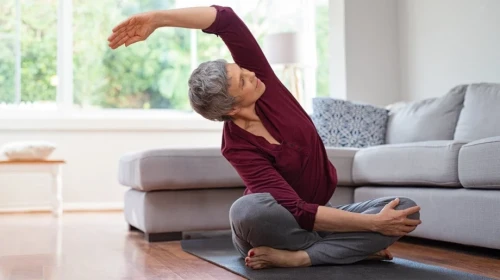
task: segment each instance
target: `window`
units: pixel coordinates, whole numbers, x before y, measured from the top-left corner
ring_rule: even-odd
[[[56,69],[57,39],[57,0],[25,0],[21,1],[9,0],[4,0],[0,6],[0,103],[8,104],[25,102],[54,103],[56,99]]]
[[[190,30],[177,28],[163,28],[156,31],[144,42],[138,43],[128,48],[122,47],[116,50],[111,50],[107,45],[107,38],[110,34],[112,27],[131,15],[144,11],[176,8],[176,1],[130,0],[126,1],[110,0],[73,0],[73,45],[74,105],[81,108],[122,108],[145,109],[169,108],[183,110],[189,110],[187,99],[187,83],[191,70],[190,58],[192,49]]]
[[[315,24],[316,38],[317,58],[316,79],[316,96],[324,97],[329,96],[329,81],[328,83],[329,75],[329,66],[328,68],[329,60],[329,52],[328,48],[329,44],[329,17],[328,0],[321,0],[317,1],[316,12]]]
[[[153,10],[205,5],[211,5],[213,1],[203,0],[75,0],[68,2],[56,0],[4,0],[0,6],[0,83],[0,104],[31,104],[82,110],[93,109],[169,109],[191,111],[187,94],[187,81],[192,70],[201,62],[218,58],[224,58],[231,62],[231,56],[218,36],[204,34],[200,31],[175,28],[163,28],[155,32],[144,42],[137,43],[130,47],[111,50],[107,44],[107,38],[111,33],[111,28],[132,14]],[[328,94],[327,52],[328,34],[328,1],[286,0],[277,1],[255,0],[244,1],[234,0],[224,0],[216,3],[233,7],[248,25],[260,43],[267,33],[288,31],[297,27],[298,22],[312,22],[316,40],[310,47],[317,49],[316,64],[313,73],[305,78],[305,84],[314,84],[306,94],[310,97]],[[301,7],[313,4],[314,13],[303,14]],[[68,79],[63,73],[72,73]]]

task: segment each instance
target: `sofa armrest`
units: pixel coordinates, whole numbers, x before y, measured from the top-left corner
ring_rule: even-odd
[[[223,157],[219,148],[213,147],[214,148],[164,149],[153,149],[128,153],[122,156],[119,161],[118,172],[118,179],[120,184],[142,191],[167,190],[192,189],[220,188],[229,187],[239,187],[243,186],[243,182],[237,173],[227,160]]]
[[[338,185],[343,186],[350,186],[355,185],[353,181],[352,173],[354,156],[355,156],[356,152],[360,150],[359,148],[337,147],[326,147],[327,154],[330,161],[335,167],[337,171]]]

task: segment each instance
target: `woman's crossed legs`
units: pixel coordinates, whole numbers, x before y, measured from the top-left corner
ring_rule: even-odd
[[[348,264],[367,259],[389,259],[393,257],[385,249],[397,241],[400,237],[383,235],[376,232],[342,232],[336,233],[308,231],[301,228],[290,212],[276,202],[274,198],[268,193],[259,193],[244,196],[235,201],[230,210],[230,218],[233,242],[250,267],[257,269],[271,266],[290,267],[295,267],[326,264]],[[377,199],[336,207],[341,210],[359,213],[372,214],[377,214],[383,209],[385,205],[395,199],[395,197],[385,197]],[[400,197],[400,202],[394,209],[403,210],[415,206],[416,202],[404,197]],[[419,212],[409,216],[410,219],[419,219]]]

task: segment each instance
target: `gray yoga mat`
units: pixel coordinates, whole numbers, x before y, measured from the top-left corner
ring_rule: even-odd
[[[418,280],[426,280],[437,279],[441,280],[482,279],[492,279],[485,277],[440,267],[428,265],[395,257],[392,261],[364,261],[349,265],[318,266],[303,268],[272,268],[260,270],[253,270],[245,266],[244,261],[233,246],[230,237],[219,238],[205,239],[181,240],[182,249],[187,252],[248,279],[262,280],[273,279],[271,280],[318,279],[359,280],[378,279],[389,280],[402,279],[409,280],[413,279]]]

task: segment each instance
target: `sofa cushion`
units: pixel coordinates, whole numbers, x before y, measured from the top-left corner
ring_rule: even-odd
[[[460,186],[457,168],[458,155],[460,148],[464,143],[453,141],[440,140],[438,141],[430,141],[399,144],[390,144],[362,149],[356,153],[353,164],[353,181],[358,184],[411,185],[443,186],[450,187]]]
[[[387,126],[386,143],[391,144],[416,142],[436,140],[452,140],[454,135],[456,125],[463,105],[464,97],[467,85],[460,85],[451,89],[448,93],[441,97],[422,100],[408,103],[403,106],[399,104],[390,109]]]
[[[155,149],[128,153],[120,158],[119,163],[118,179],[121,184],[143,191],[182,189],[195,189],[218,188],[244,186],[240,177],[228,161],[222,156],[220,148],[212,148],[174,149]]]
[[[460,151],[458,165],[459,179],[463,186],[467,188],[485,188],[500,189],[500,137],[492,137],[471,142],[463,146]]]
[[[385,134],[388,110],[367,104],[360,104],[338,99],[323,97],[318,97],[313,99],[313,112],[312,119],[325,146],[336,147],[357,147],[357,148],[383,144],[385,143]]]
[[[500,136],[500,109],[500,84],[486,83],[481,83],[477,84],[472,84],[469,86],[465,95],[464,106],[457,124],[454,139],[464,141],[472,141],[495,136]]]
[[[188,189],[227,188],[245,186],[238,174],[222,155],[219,148],[194,148],[192,149],[155,149],[128,153],[122,156],[119,161],[118,178],[120,184],[142,191]],[[348,186],[353,185],[352,174],[352,165],[355,153],[360,149],[354,148],[346,148],[330,147],[326,149],[329,160],[336,167],[339,185]]]
[[[359,148],[353,148],[331,147],[326,147],[326,151],[329,159],[331,163],[335,166],[337,173],[338,185],[345,186],[350,186],[354,185],[352,178],[352,169],[354,157]]]

